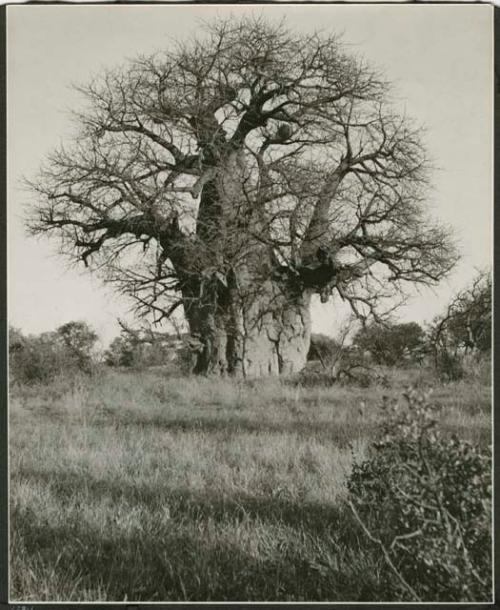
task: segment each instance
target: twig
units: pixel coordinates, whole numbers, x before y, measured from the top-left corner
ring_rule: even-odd
[[[381,540],[373,536],[362,520],[352,502],[353,501],[348,500],[348,504],[352,511],[358,523],[368,538],[380,548],[388,565],[403,586],[416,602],[422,600],[420,598],[411,586],[404,578],[396,567],[391,559],[388,551]]]

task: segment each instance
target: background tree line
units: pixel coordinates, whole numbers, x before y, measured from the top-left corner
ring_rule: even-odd
[[[362,326],[358,323],[347,326],[337,338],[313,333],[307,359],[330,371],[334,377],[342,376],[349,377],[349,370],[376,365],[395,367],[432,364],[441,377],[455,379],[464,376],[468,365],[473,360],[489,354],[491,350],[491,274],[487,271],[480,271],[468,287],[458,292],[450,301],[444,312],[424,328],[415,322],[397,323],[377,321]],[[192,372],[200,346],[189,334],[180,332],[167,333],[154,330],[150,327],[134,328],[119,320],[121,332],[106,349],[98,348],[98,334],[84,321],[71,321],[53,331],[35,335],[25,335],[18,329],[10,327],[9,342],[10,372],[12,381],[27,382],[48,381],[56,376],[78,371],[91,375],[100,366],[132,368],[140,369],[155,366],[169,367],[178,373],[185,374]]]

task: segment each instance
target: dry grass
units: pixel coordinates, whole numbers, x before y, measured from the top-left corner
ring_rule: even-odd
[[[392,372],[391,388],[302,388],[272,380],[241,383],[188,378],[165,379],[158,373],[108,373],[90,380],[61,380],[50,387],[14,388],[10,404],[11,537],[11,599],[27,601],[218,600],[375,600],[381,598],[386,575],[383,561],[369,547],[343,507],[344,483],[354,460],[361,459],[377,425],[377,405],[384,395],[399,395],[407,382],[426,384],[425,374],[418,371]],[[461,436],[483,443],[490,443],[490,389],[478,381],[437,386],[435,394],[442,406],[442,425]]]

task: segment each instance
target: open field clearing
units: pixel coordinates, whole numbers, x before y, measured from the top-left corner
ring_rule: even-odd
[[[345,505],[345,482],[354,461],[361,461],[375,435],[383,396],[400,396],[408,382],[426,387],[426,371],[390,371],[390,387],[302,387],[272,379],[243,382],[189,378],[164,378],[160,372],[110,372],[85,380],[62,380],[50,386],[13,387],[10,402],[11,544],[11,596],[12,600],[153,600],[385,600],[388,570],[381,555],[369,544]],[[436,385],[432,399],[441,404],[441,428],[484,446],[491,443],[489,386],[477,380]]]

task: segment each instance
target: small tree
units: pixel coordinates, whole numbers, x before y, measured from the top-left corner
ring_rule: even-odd
[[[88,373],[93,373],[93,359],[92,348],[98,336],[83,322],[69,322],[55,331],[25,336],[19,329],[9,328],[9,372],[11,381],[22,383],[48,382],[61,375],[72,375],[79,372]]]
[[[329,384],[340,381],[359,383],[365,386],[380,378],[366,365],[362,356],[357,349],[347,343],[348,337],[352,336],[353,326],[356,322],[356,317],[351,315],[344,321],[334,339],[322,334],[313,334],[311,340],[311,345],[308,355],[308,360],[312,361],[317,360],[321,363],[323,373],[318,375],[317,371],[306,370],[300,378],[300,383]]]
[[[369,351],[376,363],[392,366],[403,363],[405,360],[420,361],[425,350],[425,334],[420,325],[414,322],[398,324],[385,324],[375,323],[362,327],[353,339],[354,346],[363,351]]]
[[[34,234],[57,234],[64,253],[103,273],[122,292],[134,298],[140,311],[162,320],[182,306],[192,336],[202,344],[194,370],[201,373],[260,375],[299,371],[305,364],[310,342],[310,302],[316,292],[324,303],[334,291],[364,318],[404,290],[405,283],[436,283],[454,266],[456,255],[447,230],[425,215],[429,168],[419,128],[390,105],[390,86],[365,60],[347,52],[337,36],[301,35],[259,18],[213,22],[198,39],[169,48],[165,53],[137,59],[124,68],[105,74],[81,89],[88,106],[76,116],[80,127],[76,142],[51,154],[37,179],[29,183],[37,201],[31,210],[29,225]]]
[[[118,320],[121,327],[121,334],[113,340],[104,356],[107,364],[111,366],[138,367],[145,367],[159,365],[176,360],[180,352],[185,346],[185,340],[181,335],[158,332],[148,327],[135,329]]]
[[[105,362],[108,366],[119,367],[131,367],[135,365],[137,361],[136,348],[129,338],[122,334],[119,336],[114,338],[107,349],[104,353],[104,358]]]
[[[463,376],[463,357],[468,354],[488,354],[491,349],[492,327],[492,284],[491,271],[485,270],[479,272],[472,282],[470,286],[459,292],[453,297],[442,316],[436,318],[429,331],[429,341],[433,352],[436,368],[450,377],[454,378]]]
[[[87,370],[91,368],[93,361],[93,350],[98,339],[98,335],[90,327],[85,321],[71,321],[59,327],[56,331],[57,335],[61,340],[66,349],[75,360],[78,366],[82,369]]]

